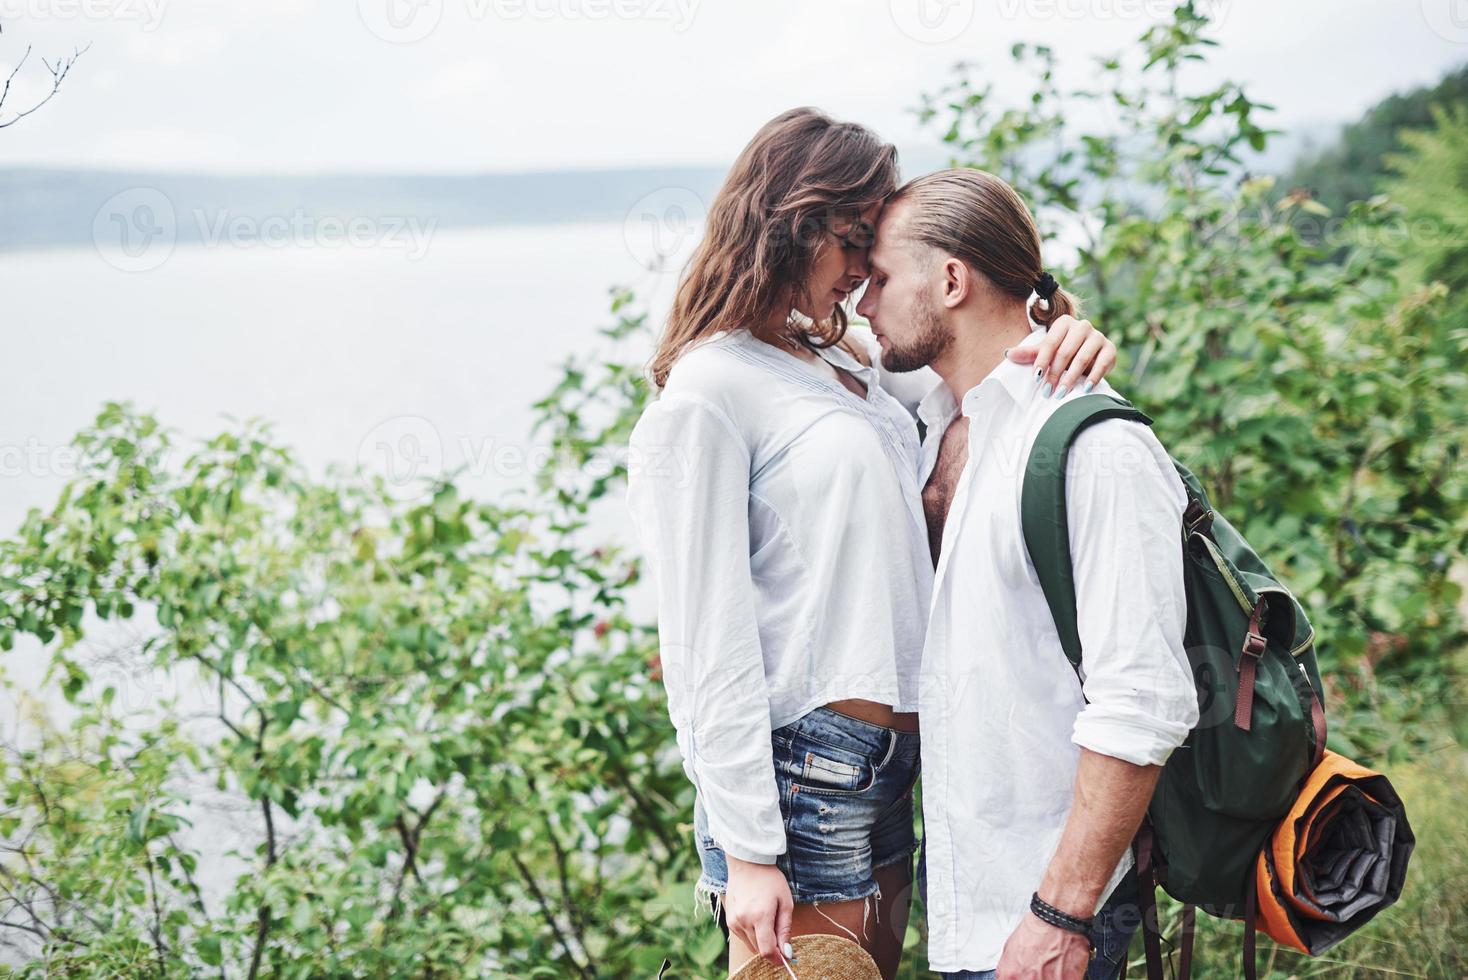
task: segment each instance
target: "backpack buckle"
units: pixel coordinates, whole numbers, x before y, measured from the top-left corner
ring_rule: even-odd
[[[1246,636],[1242,649],[1243,654],[1252,657],[1256,660],[1261,659],[1266,650],[1267,644],[1266,637],[1261,633],[1268,614],[1268,607],[1264,597],[1260,596],[1254,606],[1248,623]]]
[[[1202,527],[1204,534],[1211,530],[1211,523],[1214,513],[1211,508],[1204,508],[1198,500],[1190,498],[1188,505],[1183,515],[1186,529],[1186,533],[1190,535]]]

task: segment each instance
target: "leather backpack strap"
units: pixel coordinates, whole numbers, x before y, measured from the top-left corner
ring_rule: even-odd
[[[1181,980],[1190,980],[1196,921],[1196,907],[1191,904],[1184,904],[1180,942],[1180,954],[1177,978]]]
[[[1157,887],[1152,857],[1152,836],[1150,827],[1145,818],[1142,825],[1133,841],[1133,851],[1137,874],[1137,891],[1148,980],[1164,980],[1160,941],[1160,930],[1155,895]]]
[[[1251,614],[1237,670],[1239,674],[1234,721],[1235,726],[1244,731],[1251,731],[1252,711],[1257,664],[1266,650],[1266,640],[1262,631],[1267,607],[1262,597],[1256,601]]]
[[[1242,970],[1245,980],[1257,980],[1257,941],[1256,928],[1257,906],[1256,886],[1251,878],[1246,894],[1245,905],[1245,918],[1242,957]]]
[[[1327,729],[1326,719],[1319,694],[1314,691],[1312,686],[1311,720],[1315,735],[1316,742],[1312,762],[1312,769],[1322,761],[1326,749]]]

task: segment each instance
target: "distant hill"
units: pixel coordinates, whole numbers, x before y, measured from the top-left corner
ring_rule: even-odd
[[[442,228],[640,221],[643,208],[657,215],[681,202],[708,203],[726,172],[718,167],[662,167],[469,175],[410,175],[230,176],[164,172],[0,167],[0,251],[119,243],[120,224],[165,222],[174,242],[185,244],[207,241],[226,227],[260,228],[266,220],[309,222],[394,219]],[[947,165],[947,148],[936,145],[901,150],[903,174],[910,177]],[[1249,160],[1255,171],[1277,171],[1292,163],[1301,143],[1298,136],[1290,134],[1272,141],[1268,154]]]
[[[1294,188],[1307,188],[1334,213],[1343,213],[1351,202],[1367,199],[1381,190],[1381,182],[1388,173],[1383,158],[1402,149],[1400,134],[1403,129],[1424,129],[1432,127],[1432,106],[1468,105],[1468,65],[1448,74],[1436,84],[1393,95],[1376,104],[1357,121],[1345,126],[1336,138],[1315,152],[1305,152],[1280,183],[1282,191]]]
[[[643,198],[673,189],[686,189],[706,203],[715,191],[724,173],[718,168],[633,169],[466,176],[206,176],[174,173],[0,168],[0,250],[86,245],[94,242],[94,226],[112,220],[131,220],[136,202],[159,202],[172,209],[179,244],[204,240],[225,220],[249,227],[270,218],[347,219],[355,217],[414,219],[444,228],[454,227],[624,221]]]

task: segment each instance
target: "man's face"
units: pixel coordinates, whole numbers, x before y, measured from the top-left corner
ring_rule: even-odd
[[[877,226],[876,242],[870,253],[870,277],[856,311],[871,324],[881,346],[883,368],[897,372],[911,371],[928,365],[945,351],[952,340],[951,329],[945,321],[936,299],[936,291],[940,288],[941,262],[927,247],[907,240],[905,229],[905,215],[911,205],[900,202],[884,209]]]

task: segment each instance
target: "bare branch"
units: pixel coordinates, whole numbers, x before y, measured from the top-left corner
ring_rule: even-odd
[[[57,60],[54,64],[42,58],[42,63],[52,78],[51,90],[38,102],[28,109],[19,112],[9,121],[0,120],[0,128],[8,128],[34,112],[51,100],[59,90],[64,80],[76,62],[91,47],[89,43],[86,47],[73,50],[72,54]],[[25,53],[7,78],[3,89],[0,89],[0,109],[2,109],[11,87],[12,82],[23,66],[31,53],[32,48],[28,46]]]

